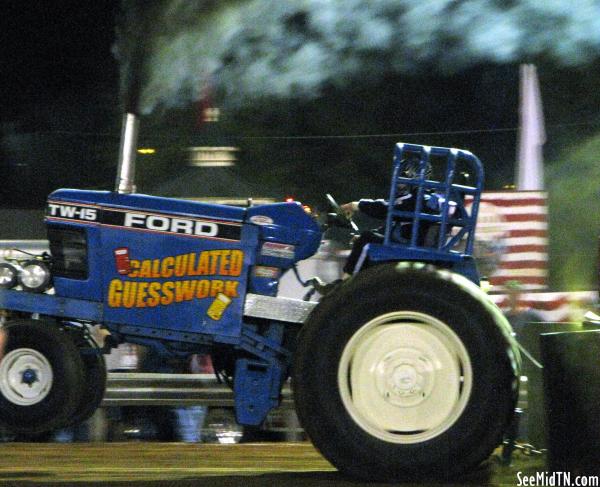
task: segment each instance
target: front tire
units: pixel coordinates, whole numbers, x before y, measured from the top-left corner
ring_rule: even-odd
[[[476,287],[457,275],[416,265],[383,265],[363,271],[318,305],[300,333],[293,371],[295,401],[300,420],[313,443],[333,465],[343,472],[363,479],[397,481],[427,477],[446,478],[460,474],[484,461],[500,442],[514,409],[518,358],[511,345],[505,321]]]
[[[85,336],[77,330],[75,335],[71,337],[78,349],[83,364],[84,378],[78,406],[69,421],[68,425],[76,425],[85,421],[91,417],[100,405],[104,396],[106,387],[107,375],[105,360],[98,344],[90,335]]]
[[[29,436],[33,436],[63,427],[69,423],[78,406],[83,385],[83,364],[77,348],[69,336],[52,322],[24,320],[10,323],[5,328],[8,336],[4,356],[0,364],[0,423],[13,433]]]

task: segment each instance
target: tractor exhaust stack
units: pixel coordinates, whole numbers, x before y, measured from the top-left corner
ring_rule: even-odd
[[[124,113],[123,120],[119,156],[119,161],[117,173],[117,178],[115,188],[116,192],[126,194],[135,193],[136,189],[135,184],[135,162],[136,156],[139,125],[139,118],[133,113]]]

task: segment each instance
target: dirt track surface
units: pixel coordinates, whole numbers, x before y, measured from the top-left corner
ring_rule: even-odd
[[[326,487],[342,486],[355,487],[368,484],[343,477],[308,443],[271,443],[231,445],[129,442],[125,443],[75,443],[71,444],[7,443],[0,445],[0,485],[78,485],[87,487],[93,485],[184,486],[209,486],[213,487],[296,486]],[[528,457],[516,453],[511,467],[501,466],[494,456],[469,476],[444,485],[517,485],[517,471],[530,475],[543,468],[543,457]],[[401,484],[405,487],[431,484]]]

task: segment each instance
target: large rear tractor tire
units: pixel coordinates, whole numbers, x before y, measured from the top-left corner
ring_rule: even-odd
[[[78,349],[65,331],[57,327],[55,323],[35,320],[13,321],[5,327],[8,335],[4,357],[0,363],[0,424],[12,432],[26,436],[35,436],[68,425],[80,402],[81,392],[84,382],[84,368]]]
[[[301,423],[314,444],[331,463],[342,472],[362,479],[388,481],[454,477],[473,468],[486,459],[500,442],[512,416],[516,400],[520,359],[508,325],[501,313],[478,287],[459,275],[418,264],[390,264],[367,269],[330,294],[317,306],[300,332],[293,371],[293,384],[296,406]]]

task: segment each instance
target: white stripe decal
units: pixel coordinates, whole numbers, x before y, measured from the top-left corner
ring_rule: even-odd
[[[505,226],[512,230],[547,230],[548,226],[547,222],[543,221],[524,221],[522,222],[513,222],[505,223]]]
[[[483,193],[482,197],[482,201],[486,201],[495,199],[499,200],[532,199],[536,198],[543,199],[547,198],[547,192],[526,191],[522,191],[516,192],[506,191],[508,192],[487,192]]]
[[[500,212],[506,215],[524,215],[528,214],[535,215],[547,215],[547,207],[542,205],[535,206],[527,205],[529,206],[524,206],[502,207]]]
[[[528,245],[548,245],[548,239],[544,237],[507,237],[502,240],[507,246]]]
[[[502,256],[501,261],[504,262],[532,261],[540,261],[544,262],[548,260],[548,254],[544,252],[510,252],[512,253],[507,253]]]
[[[547,269],[527,268],[517,269],[505,269],[501,268],[491,276],[491,278],[498,277],[515,277],[519,276],[536,277],[547,277],[548,274]]]

